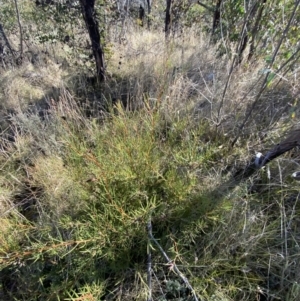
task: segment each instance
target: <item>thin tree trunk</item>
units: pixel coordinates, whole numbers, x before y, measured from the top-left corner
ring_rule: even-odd
[[[9,50],[12,56],[14,56],[14,51],[11,46],[4,31],[2,24],[0,22],[0,40],[2,37],[3,43],[4,41],[4,46],[6,46]]]
[[[254,44],[258,31],[259,33],[259,29],[262,19],[262,14],[266,4],[267,0],[263,0],[260,4],[260,5],[257,16],[255,22],[255,23],[251,31],[251,35],[250,48],[248,56],[248,61],[250,61],[255,52],[256,48]]]
[[[213,21],[212,30],[212,36],[214,35],[217,28],[219,27],[221,15],[221,8],[222,0],[218,0],[216,5],[215,8]]]
[[[21,23],[17,0],[14,0],[15,7],[17,16],[18,23],[20,35],[20,54],[16,61],[17,65],[21,65],[23,61],[23,32]]]
[[[241,42],[240,47],[238,53],[237,65],[241,64],[241,63],[243,59],[243,53],[246,48],[248,41],[248,33],[246,28],[245,27],[245,32],[242,33]]]
[[[171,8],[172,0],[166,0],[166,9],[165,26],[165,35],[166,39],[168,39],[170,34],[171,26],[171,14],[170,12]]]
[[[140,4],[139,11],[139,24],[142,28],[144,25],[145,10],[144,7],[141,5]]]
[[[251,32],[250,28],[252,23],[254,22],[256,13],[259,7],[259,2],[260,0],[257,1],[257,2],[253,4],[253,5],[249,11],[250,12],[246,14],[244,24],[245,24],[244,29],[242,33],[240,46],[238,52],[238,58],[237,63],[238,65],[241,64],[243,57],[243,53],[246,48],[249,41],[249,32]]]
[[[2,24],[0,24],[0,44],[2,47],[2,44],[4,49],[6,46],[9,51],[12,58],[12,61],[14,65],[16,60],[15,54],[15,50],[13,50],[7,38],[3,28]],[[0,55],[2,54],[1,52]]]
[[[148,10],[147,17],[147,29],[150,30],[151,22],[151,16],[150,18],[151,10],[151,2],[152,2],[151,0],[147,0],[147,6]]]
[[[94,8],[95,0],[80,0],[80,1],[82,8],[82,12],[89,34],[92,46],[92,49],[95,60],[96,66],[97,76],[100,82],[104,82],[105,80],[105,75],[104,54],[101,45],[99,29],[97,20],[95,18],[95,10]]]

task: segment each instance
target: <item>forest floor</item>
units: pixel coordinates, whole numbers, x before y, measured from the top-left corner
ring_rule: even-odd
[[[100,84],[78,63],[66,56],[61,46],[46,56],[40,52],[35,62],[27,60],[18,68],[2,70],[0,82],[0,219],[0,300],[220,300],[278,300],[297,301],[300,297],[300,267],[299,244],[300,222],[299,185],[290,175],[299,168],[299,155],[296,150],[278,158],[246,180],[234,184],[230,181],[236,173],[242,171],[258,151],[264,153],[299,123],[299,110],[295,93],[300,89],[296,77],[277,78],[259,95],[263,81],[265,62],[263,56],[252,63],[241,63],[230,75],[231,61],[225,56],[219,56],[216,46],[210,44],[206,36],[192,29],[166,43],[163,33],[135,29],[129,32],[121,44],[112,38],[107,53],[107,81]]]

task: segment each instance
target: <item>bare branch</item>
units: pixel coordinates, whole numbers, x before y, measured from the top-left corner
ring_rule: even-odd
[[[197,301],[199,300],[193,288],[190,284],[188,280],[180,271],[174,261],[170,259],[166,253],[158,242],[154,237],[152,233],[152,231],[148,231],[148,234],[150,238],[156,245],[159,249],[165,258],[168,263],[172,263],[172,267],[174,270],[183,281],[188,288],[190,289],[195,301]],[[151,220],[150,223],[151,225]],[[149,224],[148,225],[149,227]],[[152,229],[152,226],[151,227]]]
[[[292,131],[289,136],[270,150],[264,155],[261,153],[256,154],[256,157],[248,164],[244,170],[237,172],[234,176],[235,181],[241,181],[246,179],[250,177],[254,173],[276,158],[289,151],[296,147],[300,147],[300,129]]]
[[[17,16],[18,23],[20,35],[20,53],[17,64],[21,64],[23,60],[23,32],[21,23],[20,18],[20,14],[19,12],[17,0],[14,0],[15,7]]]
[[[214,12],[215,11],[214,8],[207,5],[199,1],[197,3],[201,6],[205,8],[211,12]]]
[[[152,276],[151,278],[152,270],[152,261],[151,250],[151,246],[150,242],[149,242],[147,248],[147,279],[148,287],[149,291],[147,301],[152,301],[152,280],[151,282]],[[149,241],[152,239],[153,235],[152,234],[152,229],[151,216],[147,224],[147,228]]]

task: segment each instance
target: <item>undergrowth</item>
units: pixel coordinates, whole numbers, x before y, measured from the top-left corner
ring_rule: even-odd
[[[256,87],[244,97],[257,78],[257,71],[264,62],[258,62],[252,66],[242,66],[234,72],[219,118],[220,99],[227,76],[227,61],[214,58],[213,51],[208,52],[204,37],[194,36],[177,44],[164,45],[151,34],[141,33],[127,43],[127,56],[118,70],[120,45],[116,44],[110,65],[113,79],[105,86],[89,87],[86,77],[70,74],[65,78],[55,79],[55,91],[50,92],[42,98],[35,85],[28,94],[28,81],[21,76],[25,70],[16,71],[14,85],[10,87],[12,72],[3,75],[1,99],[6,99],[1,108],[5,119],[1,122],[0,187],[0,300],[147,300],[151,291],[153,300],[194,300],[193,292],[201,300],[298,300],[300,295],[299,254],[299,189],[290,177],[292,167],[299,164],[298,156],[281,158],[246,181],[238,183],[231,181],[232,175],[246,164],[254,152],[275,141],[291,118],[287,109],[292,98],[289,93],[279,94],[278,90],[264,94],[257,110],[233,149],[231,143],[237,128],[247,113],[256,93]],[[83,103],[98,101],[98,97],[105,103],[97,113],[88,115]],[[44,72],[46,90],[52,76]],[[142,56],[138,61],[130,49],[134,49]],[[203,43],[200,52],[195,48],[200,39]],[[90,89],[86,95],[77,92],[86,88]],[[149,222],[152,228],[153,239],[149,234]],[[167,262],[161,248],[171,260]],[[147,272],[147,267],[151,262],[151,273]],[[21,86],[15,84],[22,77]],[[192,290],[183,279],[188,279]],[[92,94],[94,99],[84,99]],[[153,282],[149,288],[149,276]],[[266,135],[267,130],[275,136]]]
[[[221,138],[213,140],[213,131],[209,148],[201,138],[208,125],[191,123],[190,119],[172,118],[172,122],[166,122],[165,113],[145,105],[143,110],[128,113],[119,103],[100,120],[86,119],[70,94],[65,94],[58,104],[50,107],[43,121],[35,115],[25,116],[21,114],[14,117],[13,122],[18,125],[15,141],[4,143],[1,161],[2,216],[1,231],[1,277],[5,298],[23,300],[67,300],[112,299],[129,300],[135,295],[141,300],[147,297],[146,271],[147,245],[153,254],[153,296],[159,300],[175,299],[192,300],[191,293],[173,270],[172,265],[177,264],[189,279],[197,294],[206,300],[251,300],[257,296],[270,295],[273,289],[280,295],[294,282],[297,260],[296,224],[298,208],[298,196],[287,189],[278,187],[279,199],[276,192],[262,192],[261,197],[248,195],[246,186],[230,187],[222,192],[221,178],[215,175],[213,184],[208,174],[220,156],[219,143]],[[146,226],[151,219],[154,235],[173,261],[164,264],[160,253],[148,239]],[[285,293],[294,294],[295,284]],[[282,204],[288,195],[294,200]],[[118,291],[124,286],[128,288],[124,293]]]

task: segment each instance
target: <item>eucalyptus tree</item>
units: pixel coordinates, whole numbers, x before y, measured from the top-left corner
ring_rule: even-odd
[[[92,49],[95,61],[96,67],[96,72],[98,78],[101,83],[105,80],[105,71],[104,58],[104,54],[101,43],[99,29],[97,20],[95,17],[95,0],[80,0],[82,11],[83,17],[85,21],[89,34],[92,46]]]

